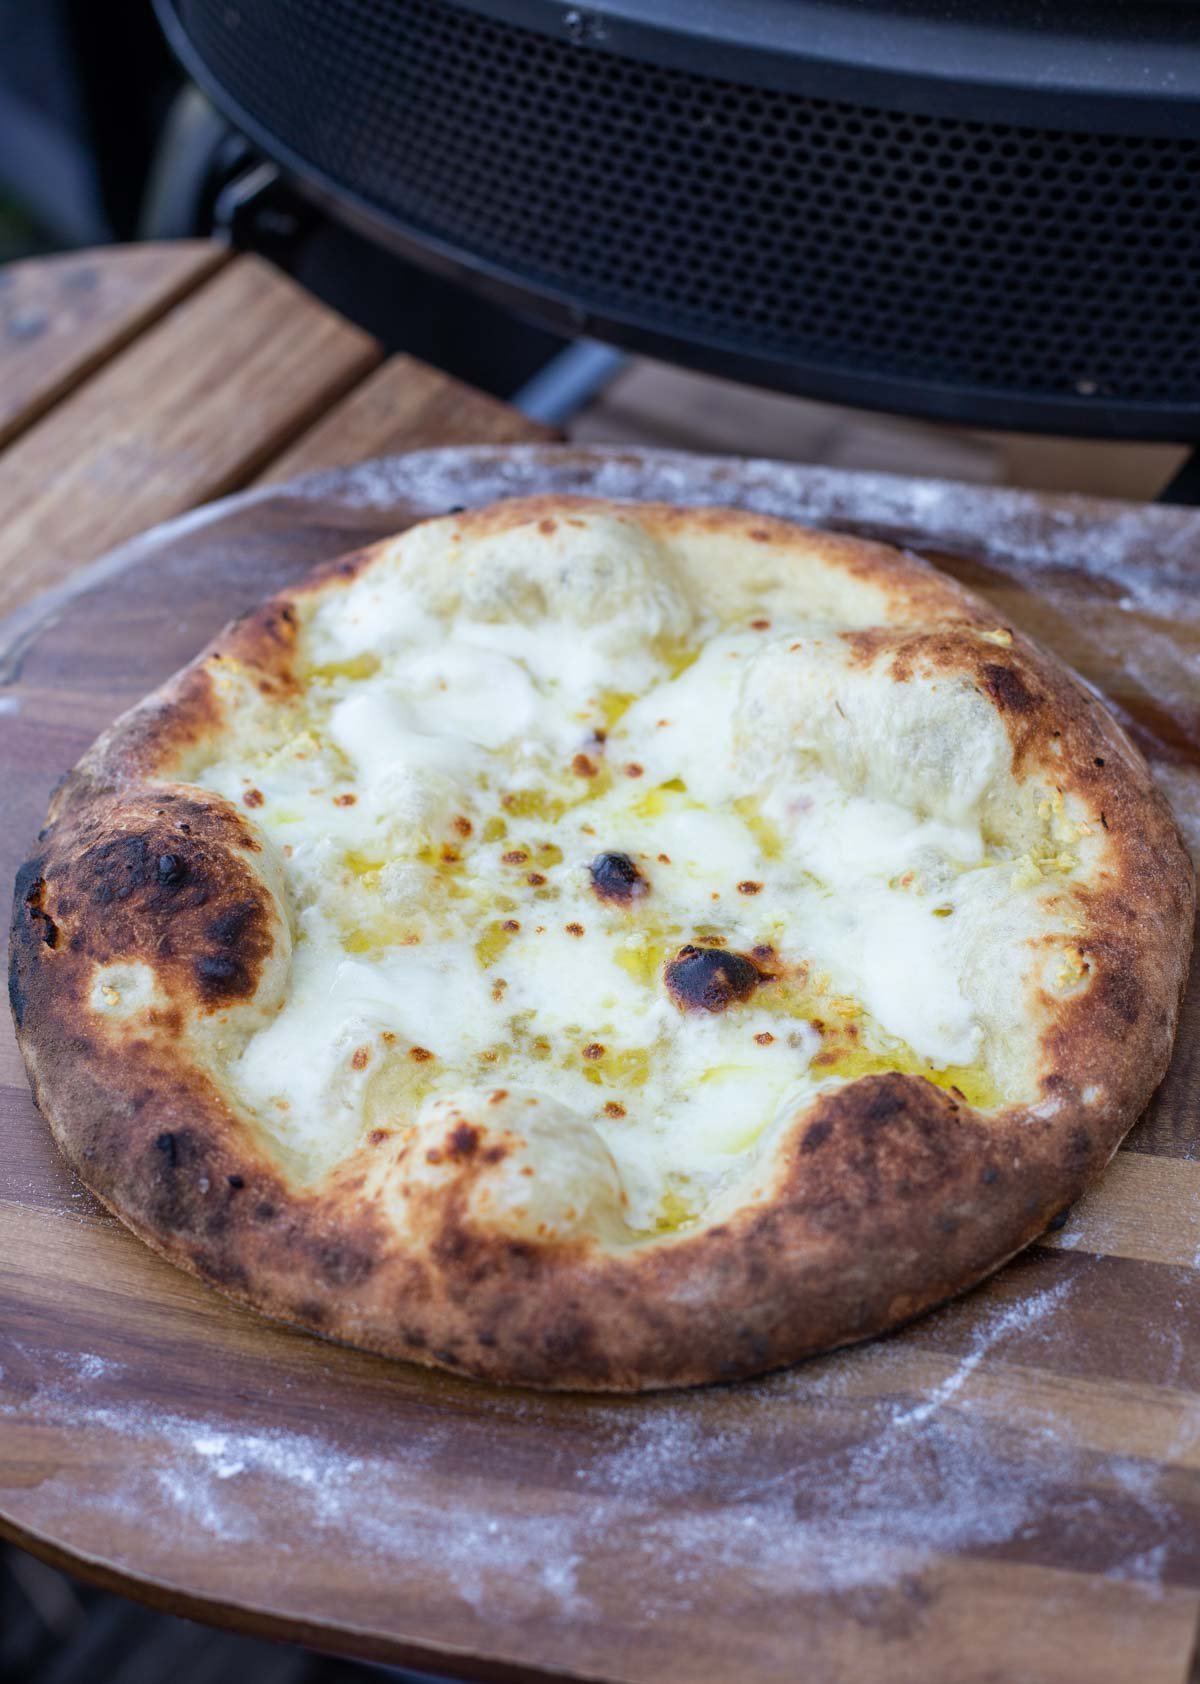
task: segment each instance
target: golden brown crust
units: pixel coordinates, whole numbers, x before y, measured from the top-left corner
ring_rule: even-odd
[[[1166,1070],[1186,976],[1194,908],[1194,876],[1176,826],[1145,765],[1098,700],[1050,657],[996,621],[992,610],[914,558],[845,537],[801,533],[809,551],[886,592],[907,619],[936,627],[843,633],[857,662],[883,664],[899,684],[916,668],[967,676],[1006,725],[1016,771],[1053,764],[1057,787],[1095,810],[1107,836],[1106,870],[1072,892],[1094,985],[1076,997],[1046,1002],[1038,1101],[985,1118],[922,1078],[894,1073],[866,1077],[820,1095],[793,1123],[766,1195],[711,1227],[616,1252],[588,1242],[537,1243],[479,1229],[468,1212],[471,1182],[497,1150],[467,1118],[450,1118],[440,1146],[461,1171],[410,1198],[411,1228],[402,1238],[362,1193],[374,1154],[403,1174],[406,1143],[382,1130],[319,1189],[294,1183],[207,1074],[206,1053],[247,1014],[269,1008],[289,941],[252,818],[215,796],[168,781],[223,726],[211,679],[215,661],[236,662],[268,701],[294,691],[298,606],[309,593],[337,589],[372,563],[373,550],[343,559],[231,627],[192,665],[105,735],[58,791],[37,851],[17,878],[9,987],[34,1093],[60,1145],[89,1186],[136,1232],[174,1262],[269,1314],[343,1341],[480,1376],[544,1386],[632,1390],[746,1376],[891,1327],[973,1283],[1042,1232],[1105,1165]],[[798,529],[761,515],[646,505],[635,516],[657,535],[703,530],[786,551]],[[142,959],[159,981],[147,1013],[105,1020],[90,1004],[98,967]],[[589,502],[549,497],[499,505],[460,517],[463,530],[498,531],[527,520],[568,521]]]

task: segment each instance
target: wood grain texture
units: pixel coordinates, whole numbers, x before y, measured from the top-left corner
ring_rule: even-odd
[[[66,1171],[30,1103],[10,1035],[0,1047],[0,1525],[45,1554],[166,1605],[343,1651],[488,1678],[593,1677],[613,1684],[911,1680],[916,1684],[1185,1683],[1200,1609],[1200,1320],[1195,981],[1183,1039],[1152,1111],[1066,1225],[978,1289],[890,1338],[755,1383],[645,1399],[548,1398],[479,1386],[325,1345],[229,1305],[136,1243]],[[992,595],[1000,617],[1070,646],[1089,677],[1103,672],[1169,788],[1194,843],[1200,842],[1200,741],[1184,684],[1200,612],[1200,515],[1188,510],[1138,510],[758,464],[539,449],[433,452],[320,481],[319,491],[262,490],[130,546],[25,625],[0,687],[0,870],[9,875],[37,828],[51,782],[115,712],[156,684],[232,615],[319,560],[448,506],[536,488],[728,501],[918,544]]]
[[[1195,1268],[1200,1255],[1200,1164],[1123,1151],[1118,1153],[1100,1186],[1084,1196],[1072,1210],[1065,1226],[1044,1242],[1059,1249],[1076,1249]]]
[[[0,267],[0,448],[170,307],[199,285],[230,257],[228,248],[209,241],[183,241],[169,244],[149,244],[31,259]]]
[[[0,457],[0,609],[7,609],[149,524],[250,481],[258,468],[360,378],[379,358],[377,343],[258,258],[240,256],[20,436]]]
[[[311,471],[341,466],[400,451],[467,443],[492,444],[548,441],[555,436],[552,429],[529,420],[514,409],[416,359],[403,354],[391,357],[265,468],[257,483],[279,483]]]

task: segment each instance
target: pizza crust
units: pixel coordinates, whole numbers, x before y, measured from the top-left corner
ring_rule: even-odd
[[[63,1150],[96,1193],[155,1249],[237,1298],[329,1337],[487,1378],[545,1386],[632,1390],[739,1377],[884,1330],[971,1284],[1041,1233],[1105,1165],[1165,1071],[1186,976],[1194,907],[1194,877],[1176,826],[1143,761],[1096,698],[1063,668],[956,585],[910,555],[740,512],[527,498],[434,523],[334,564],[231,628],[156,695],[117,722],[66,780],[16,888],[11,956],[13,1013],[37,1098]],[[431,615],[461,612],[483,626],[553,622],[568,664],[592,657],[635,687],[650,650],[674,646],[699,610],[734,615],[747,576],[776,592],[804,588],[805,635],[757,646],[741,688],[733,742],[740,766],[767,789],[806,767],[836,770],[840,795],[976,826],[1041,877],[1049,838],[1072,835],[1069,897],[1073,934],[1021,926],[1036,955],[1018,977],[1000,961],[1013,942],[1002,894],[955,924],[955,960],[986,1036],[995,1099],[977,1109],[954,1087],[887,1069],[819,1087],[773,1123],[688,1228],[632,1233],[612,1137],[527,1080],[470,1081],[343,1145],[319,1171],[248,1104],[228,1074],[246,1047],[279,1018],[296,965],[297,885],[255,811],[201,782],[228,743],[266,741],[319,662],[361,660],[402,632],[385,618],[398,569]],[[441,759],[428,776],[375,789],[414,850],[430,847],[456,817],[470,825],[471,776]],[[528,714],[529,698],[498,664],[473,704],[469,672],[455,700],[479,732]],[[380,716],[346,705],[338,719],[338,754],[369,756]],[[898,1001],[920,989],[882,975],[877,952],[861,954],[865,984]],[[735,955],[716,984],[701,949],[704,988],[756,997]],[[402,860],[389,863],[392,905],[418,904]],[[779,955],[744,956],[770,989],[783,986]],[[718,1093],[736,1114],[737,1078]],[[365,618],[355,586],[376,592]],[[948,1021],[942,1059],[959,1045]]]

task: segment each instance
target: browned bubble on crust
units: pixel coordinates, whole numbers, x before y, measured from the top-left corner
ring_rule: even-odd
[[[244,856],[260,846],[233,807],[216,797],[186,797],[173,790],[94,805],[72,831],[70,859],[52,863],[25,889],[24,908],[48,947],[56,947],[63,932],[72,955],[96,962],[143,961],[152,967],[178,1005],[206,1012],[253,995],[276,939],[277,916],[268,890]]]
[[[981,676],[988,695],[995,704],[1004,711],[1022,714],[1030,712],[1036,707],[1037,699],[1031,692],[1025,680],[1015,667],[994,662],[986,662],[982,664]]]

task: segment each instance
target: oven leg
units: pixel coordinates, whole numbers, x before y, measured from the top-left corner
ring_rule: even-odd
[[[1181,466],[1158,494],[1156,501],[1160,503],[1193,506],[1200,506],[1200,446],[1194,446]]]

